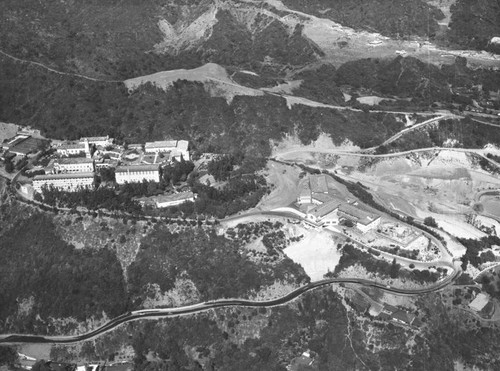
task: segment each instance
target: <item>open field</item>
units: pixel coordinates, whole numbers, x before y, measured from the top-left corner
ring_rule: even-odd
[[[300,241],[292,244],[284,250],[285,254],[291,259],[302,266],[309,277],[314,281],[322,279],[324,275],[329,271],[333,271],[340,260],[341,253],[337,251],[336,245],[331,234],[323,232],[301,228],[305,237]]]
[[[17,125],[13,124],[0,122],[0,144],[6,139],[12,138],[17,133],[18,127]]]
[[[196,81],[203,82],[207,91],[214,97],[223,97],[230,102],[235,95],[249,95],[253,96],[264,95],[264,92],[257,89],[249,88],[238,84],[231,80],[226,71],[223,67],[214,63],[208,63],[200,67],[188,70],[183,69],[164,71],[149,75],[137,77],[124,81],[125,86],[130,90],[136,89],[143,84],[150,83],[159,88],[166,90],[172,86],[175,81],[181,80]]]
[[[263,197],[263,198],[257,206],[256,209],[261,210],[271,210],[275,208],[286,206],[290,204],[296,200],[298,190],[297,188],[299,181],[299,175],[301,171],[300,168],[283,165],[275,162],[269,161],[267,166],[268,172],[266,179],[267,183],[272,185],[273,188],[270,194]]]

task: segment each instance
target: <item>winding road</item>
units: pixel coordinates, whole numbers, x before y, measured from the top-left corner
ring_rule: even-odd
[[[302,286],[282,297],[275,299],[264,301],[256,301],[240,299],[223,299],[196,304],[182,307],[150,309],[132,311],[114,318],[104,325],[94,330],[81,335],[61,336],[47,336],[33,335],[11,334],[0,335],[0,344],[5,343],[11,344],[16,343],[41,343],[64,344],[75,343],[92,339],[112,330],[124,323],[142,319],[155,318],[166,318],[199,313],[213,309],[235,307],[253,307],[258,308],[285,305],[302,295],[317,288],[333,284],[351,283],[371,287],[375,287],[388,292],[404,295],[417,295],[429,293],[441,290],[455,280],[462,273],[458,265],[453,274],[448,276],[434,285],[418,289],[403,289],[392,287],[379,283],[365,279],[349,278],[334,278],[321,280]]]

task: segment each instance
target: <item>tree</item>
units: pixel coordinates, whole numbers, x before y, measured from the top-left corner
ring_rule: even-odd
[[[14,170],[14,166],[11,159],[10,158],[6,158],[5,161],[5,171],[8,173],[12,173]]]
[[[400,265],[396,263],[396,259],[394,258],[391,265],[390,270],[390,277],[393,278],[397,278],[399,274]]]
[[[13,348],[5,346],[0,346],[0,366],[5,365],[11,366],[18,362],[18,356],[16,351]]]
[[[431,227],[437,228],[438,226],[436,220],[432,217],[426,217],[424,220],[424,225]]]

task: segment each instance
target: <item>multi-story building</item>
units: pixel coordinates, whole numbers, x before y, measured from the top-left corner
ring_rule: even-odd
[[[77,158],[63,158],[55,159],[53,163],[55,173],[56,172],[66,173],[85,172],[94,172],[94,163],[92,159],[81,157]]]
[[[113,143],[113,139],[108,136],[104,136],[100,137],[83,137],[80,139],[80,143],[83,144],[87,142],[91,145],[99,146],[104,148],[105,147],[112,144]]]
[[[82,143],[64,143],[59,146],[56,149],[57,154],[62,155],[60,156],[80,155],[84,156],[91,153],[90,152],[88,146],[88,144]]]
[[[155,198],[156,205],[158,208],[162,208],[179,205],[186,202],[194,202],[196,196],[193,192],[189,191],[166,196],[160,196]]]
[[[160,178],[159,165],[157,164],[155,165],[138,165],[122,166],[118,166],[115,171],[116,181],[118,184],[133,183],[142,182],[142,180],[159,182]]]
[[[90,172],[84,173],[57,174],[43,175],[38,175],[33,178],[33,187],[35,191],[41,193],[42,187],[51,187],[51,186],[64,191],[68,191],[72,192],[82,188],[89,188],[93,187],[94,183],[94,173]]]
[[[315,207],[307,212],[307,219],[315,223],[319,226],[325,226],[338,224],[339,219],[338,212],[340,206],[343,201],[332,199],[331,200],[321,205]]]
[[[356,223],[356,227],[364,233],[374,229],[380,225],[381,217],[377,214],[364,209],[364,208],[359,205],[347,204],[343,204],[339,207],[338,214],[339,216],[352,221],[352,222]]]
[[[170,153],[170,158],[175,159],[179,161],[182,157],[185,161],[189,160],[189,153],[188,149],[189,145],[189,142],[185,140],[171,140],[169,141],[164,141],[146,142],[144,147],[145,153]]]

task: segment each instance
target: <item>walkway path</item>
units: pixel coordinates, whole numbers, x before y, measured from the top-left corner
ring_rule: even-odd
[[[118,83],[122,83],[122,80],[112,80],[100,79],[74,73],[70,73],[57,70],[39,62],[31,61],[18,58],[10,54],[0,50],[0,54],[10,59],[20,63],[32,65],[40,67],[50,72],[55,73],[61,75],[80,78],[95,82]]]

